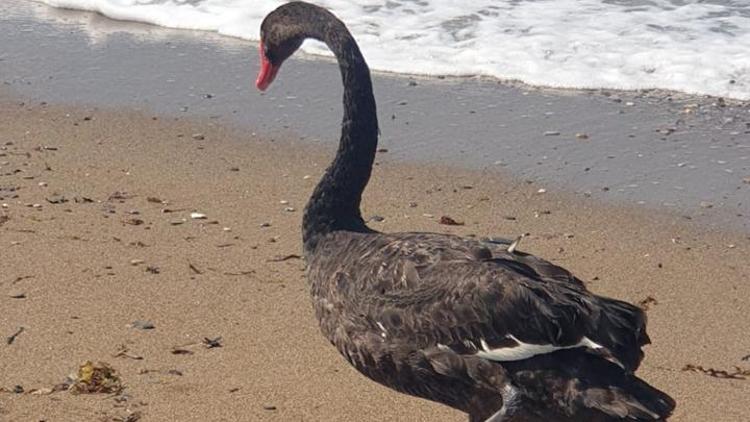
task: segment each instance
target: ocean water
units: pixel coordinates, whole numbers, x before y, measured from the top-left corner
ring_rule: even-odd
[[[656,88],[750,100],[750,0],[384,0],[317,0],[318,4],[327,7],[345,21],[359,42],[369,64],[375,70],[424,75],[483,75],[541,86],[573,88],[641,89]],[[277,0],[38,0],[51,6],[94,11],[115,19],[136,21],[168,27],[215,31],[228,36],[257,40],[261,21],[266,14],[285,2]],[[302,49],[309,54],[331,55],[319,42],[306,42]]]

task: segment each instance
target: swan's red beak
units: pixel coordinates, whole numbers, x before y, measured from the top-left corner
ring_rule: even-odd
[[[259,51],[261,62],[261,68],[259,72],[258,76],[256,80],[256,86],[259,90],[264,91],[268,88],[273,81],[280,67],[281,66],[274,66],[267,58],[264,53],[263,46],[263,42],[261,39],[259,46]]]

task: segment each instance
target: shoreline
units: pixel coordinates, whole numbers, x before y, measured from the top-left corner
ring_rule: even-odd
[[[690,95],[734,98],[738,101],[750,101],[750,93],[743,91],[742,66],[730,58],[744,52],[735,48],[734,54],[724,51],[723,60],[719,58],[713,62],[727,62],[723,69],[709,68],[707,73],[721,73],[722,81],[701,74],[701,68],[691,68],[689,63],[671,68],[661,61],[670,50],[679,50],[684,54],[684,43],[670,44],[668,40],[658,38],[658,32],[648,34],[658,39],[650,45],[630,39],[623,43],[631,48],[629,55],[620,49],[624,46],[610,39],[609,60],[594,65],[598,57],[591,57],[583,79],[579,73],[585,69],[571,72],[571,68],[586,60],[586,54],[577,55],[578,47],[589,53],[598,50],[587,43],[615,28],[619,21],[646,11],[642,9],[606,9],[618,17],[590,33],[586,33],[595,23],[578,27],[572,22],[573,33],[561,28],[545,27],[571,11],[562,10],[545,16],[546,7],[532,12],[526,9],[527,17],[538,16],[532,32],[561,36],[568,41],[557,45],[549,38],[540,42],[547,45],[543,61],[524,56],[523,52],[535,51],[538,46],[523,37],[493,38],[498,34],[486,33],[483,37],[481,27],[499,23],[505,26],[503,33],[529,33],[514,13],[523,13],[524,5],[513,5],[513,11],[504,16],[505,20],[492,22],[490,17],[499,15],[481,9],[473,11],[480,23],[479,33],[473,33],[471,23],[461,22],[460,14],[453,17],[458,20],[456,30],[466,32],[460,43],[481,54],[459,60],[449,60],[439,47],[451,48],[454,54],[462,54],[462,49],[447,37],[439,45],[419,43],[420,38],[435,36],[434,27],[446,23],[436,20],[431,27],[412,28],[408,38],[380,33],[376,28],[389,24],[406,29],[410,23],[399,20],[399,12],[384,20],[379,7],[366,7],[357,11],[338,5],[335,10],[351,27],[352,32],[361,34],[361,49],[365,51],[372,70],[397,73],[408,76],[424,75],[429,77],[462,76],[485,76],[498,80],[522,81],[526,84],[554,88],[629,90],[636,91],[658,89],[682,91]],[[112,7],[104,1],[90,3],[68,0],[70,10],[95,12],[114,20],[150,24],[168,28],[204,31],[257,43],[259,38],[255,28],[260,26],[262,17],[281,2],[229,6],[235,19],[228,18],[227,10],[217,10],[207,4],[197,8],[187,7]],[[657,6],[617,32],[617,38],[628,38],[634,25],[644,25],[641,31],[650,31],[662,26],[653,22],[647,25],[641,20],[665,10]],[[725,14],[727,19],[744,15],[743,8],[730,6],[721,12],[704,10],[705,15],[691,17],[700,21]],[[301,50],[315,56],[332,56],[322,44],[303,46]],[[680,28],[694,41],[712,43],[703,37],[700,30],[689,25]],[[615,66],[635,54],[643,56],[639,66]],[[483,41],[492,36],[496,45],[504,45],[503,52],[512,51],[504,55]],[[589,6],[578,10],[586,16],[604,11]],[[435,12],[427,3],[414,6],[426,13]],[[407,14],[419,13],[408,6],[401,10]],[[742,36],[731,28],[721,34]],[[60,2],[53,0],[29,0],[47,4]],[[361,14],[366,14],[370,21],[363,25]],[[182,16],[175,20],[165,9]],[[653,47],[661,48],[661,54],[654,55]],[[488,54],[493,58],[486,61],[478,58]],[[402,6],[393,4],[385,9],[397,9]],[[380,50],[385,45],[391,46],[387,52]],[[432,54],[420,54],[426,47]],[[418,62],[423,65],[415,67],[408,62]],[[400,54],[409,49],[416,50],[408,54]],[[733,72],[722,73],[726,69],[737,69]],[[475,65],[466,67],[466,60]],[[690,55],[701,54],[694,49]],[[371,35],[379,38],[375,43]],[[735,28],[743,26],[738,21]]]
[[[590,95],[620,96],[643,95],[657,99],[672,98],[682,101],[710,101],[719,99],[730,106],[747,107],[750,100],[745,100],[729,97],[673,90],[655,87],[649,88],[628,89],[614,88],[582,88],[547,85],[532,85],[519,79],[499,77],[485,74],[467,75],[435,74],[413,73],[371,69],[371,73],[376,76],[412,79],[427,81],[434,81],[459,82],[463,80],[478,81],[482,83],[499,84],[529,91],[535,91],[553,93],[561,95],[577,95],[581,94]],[[34,0],[28,0],[63,14],[92,14],[113,24],[125,28],[125,32],[141,32],[132,30],[140,26],[154,27],[165,30],[198,34],[207,34],[218,39],[233,40],[237,42],[253,44],[258,41],[232,35],[219,33],[213,30],[187,29],[181,28],[165,27],[145,22],[115,19],[99,13],[78,9],[47,6]],[[327,61],[335,64],[335,59],[331,56],[298,51],[293,58],[311,61]],[[18,2],[25,0],[10,0]],[[55,15],[55,11],[50,14]]]
[[[479,78],[423,78],[374,72],[381,125],[381,144],[395,159],[406,162],[447,164],[472,169],[489,169],[522,180],[527,180],[544,189],[566,191],[617,205],[632,204],[656,211],[666,209],[708,226],[750,232],[750,184],[743,181],[750,176],[750,144],[745,139],[750,129],[750,104],[666,92],[576,91],[534,87]],[[336,139],[340,116],[340,83],[336,66],[331,60],[303,57],[288,64],[270,93],[258,95],[251,84],[258,66],[252,43],[205,32],[175,30],[128,22],[116,22],[92,13],[54,10],[40,4],[26,5],[16,0],[5,7],[15,11],[15,19],[2,21],[4,43],[12,47],[0,62],[5,85],[11,92],[34,101],[136,109],[173,116],[205,117],[254,130],[260,135],[294,137],[310,145],[331,145]],[[116,58],[130,57],[125,69]],[[51,51],[66,51],[66,55],[53,55]]]

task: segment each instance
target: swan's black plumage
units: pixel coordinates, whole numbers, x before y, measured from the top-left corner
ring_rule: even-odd
[[[369,70],[354,39],[341,21],[325,9],[302,2],[291,2],[268,14],[261,27],[261,58],[264,66],[257,86],[266,88],[285,59],[308,37],[324,41],[334,53],[340,66],[344,87],[344,115],[339,147],[335,159],[313,192],[303,217],[303,245],[314,309],[323,333],[356,369],[372,379],[401,392],[439,402],[468,413],[471,421],[665,420],[674,408],[674,400],[633,375],[643,356],[641,347],[649,342],[644,311],[628,303],[594,295],[571,273],[539,258],[511,250],[506,245],[432,233],[380,233],[366,227],[359,210],[361,196],[370,176],[378,138],[378,126]]]

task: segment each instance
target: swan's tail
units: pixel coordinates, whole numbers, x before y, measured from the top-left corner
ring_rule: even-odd
[[[651,386],[642,380],[631,375],[628,380],[616,386],[600,387],[592,387],[583,391],[580,400],[580,405],[601,411],[614,419],[629,419],[639,421],[667,420],[675,406],[674,400],[665,393]]]
[[[519,396],[515,401],[519,404],[515,412],[526,420],[571,421],[576,420],[599,421],[658,421],[668,419],[675,406],[675,401],[668,395],[612,363],[579,350],[565,350],[519,362],[505,365]],[[546,409],[550,412],[541,413],[533,409]],[[506,413],[510,416],[514,413],[512,408]],[[512,416],[501,420],[516,420]],[[536,413],[535,417],[529,417],[529,413]]]

